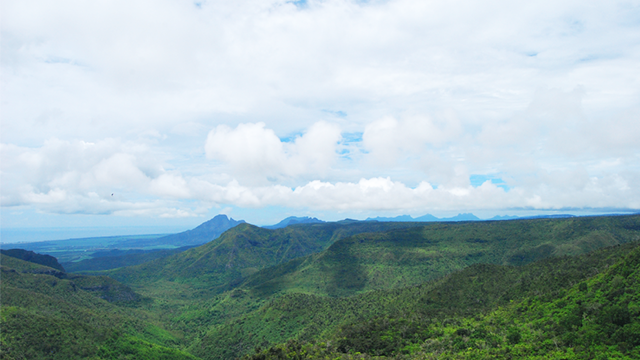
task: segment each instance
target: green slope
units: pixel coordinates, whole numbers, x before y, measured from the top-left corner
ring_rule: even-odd
[[[423,283],[476,263],[512,264],[519,265],[554,255],[583,253],[601,247],[640,239],[640,216],[590,218],[521,220],[505,222],[444,223],[436,224],[412,223],[364,223],[301,225],[272,232],[247,225],[241,225],[209,244],[166,259],[161,267],[154,261],[142,266],[155,265],[142,273],[154,273],[151,281],[140,281],[137,267],[122,270],[132,271],[134,288],[144,295],[155,299],[153,311],[162,312],[162,320],[170,326],[183,332],[190,343],[202,340],[202,333],[219,327],[265,305],[268,301],[288,293],[300,293],[339,297],[380,289],[389,289]],[[267,265],[287,260],[285,256],[266,262],[261,254],[271,254],[288,249],[291,241],[282,246],[284,240],[314,234],[315,239],[329,239],[323,243],[332,244],[326,251],[302,257],[271,267]],[[242,262],[228,262],[233,258],[250,259],[237,269],[234,265]],[[262,248],[251,246],[250,240],[271,245]],[[263,270],[251,274],[249,266],[256,268],[264,266]],[[389,228],[389,224],[410,226]],[[221,292],[234,287],[233,291]]]
[[[358,233],[410,227],[418,224],[381,223],[377,224],[366,223],[344,224],[330,223],[326,224],[296,225],[276,230],[265,229],[248,224],[241,224],[229,230],[218,238],[202,246],[168,257],[148,262],[139,266],[129,267],[108,271],[109,275],[123,282],[131,284],[148,284],[157,281],[167,281],[187,284],[206,289],[210,292],[221,292],[228,288],[229,283],[243,278],[263,268],[268,267],[310,254],[322,251],[338,239]]]
[[[537,358],[571,358],[573,352],[580,352],[586,358],[635,356],[638,309],[637,242],[640,238],[640,216],[521,220],[502,222],[446,223],[388,223],[356,222],[298,225],[272,231],[242,223],[208,244],[139,265],[99,273],[116,277],[75,275],[18,259],[0,256],[2,301],[0,358],[189,358],[188,352],[206,359],[231,358],[252,352],[257,345],[263,348],[255,358],[364,358],[376,355],[415,358]]]
[[[308,224],[294,225],[275,230],[264,229],[247,224],[242,224],[226,232],[219,238],[209,243],[173,256],[155,260],[141,265],[108,271],[103,273],[132,286],[139,293],[154,300],[151,304],[150,310],[158,314],[165,323],[183,333],[188,340],[197,339],[206,329],[257,307],[259,303],[268,299],[254,299],[250,301],[233,297],[230,292],[224,296],[218,296],[234,286],[244,278],[261,269],[323,250],[339,239],[365,232],[376,232],[420,226],[420,223],[392,223],[346,222],[342,223]]]
[[[601,272],[617,262],[640,245],[635,243],[607,248],[591,253],[574,257],[549,258],[520,267],[483,264],[477,264],[449,275],[440,280],[394,290],[374,291],[350,297],[335,298],[308,294],[294,293],[275,298],[257,309],[224,324],[213,328],[199,341],[192,345],[191,352],[204,358],[230,358],[249,352],[257,346],[266,346],[291,339],[309,341],[321,339],[333,340],[342,349],[390,355],[410,343],[410,339],[416,336],[422,341],[427,340],[429,333],[420,332],[432,324],[453,319],[484,314],[501,306],[508,306],[514,301],[535,297],[547,301],[561,296],[573,285]],[[385,329],[395,331],[405,326],[405,336],[397,336],[394,340],[374,339],[386,337]],[[235,296],[249,298],[251,291],[245,291]],[[375,346],[371,344],[373,340],[379,343]]]
[[[324,252],[301,258],[256,273],[244,279],[240,285],[253,292],[255,296],[267,297],[278,293],[299,292],[333,296],[346,296],[378,289],[386,289],[417,284],[434,279],[476,263],[511,265],[523,265],[545,257],[581,254],[598,248],[640,240],[640,216],[521,220],[500,222],[439,223],[383,232],[359,234],[336,242]]]
[[[194,357],[182,351],[169,348],[180,344],[180,338],[161,328],[151,315],[121,304],[130,305],[139,300],[139,296],[125,286],[105,277],[71,276],[52,268],[6,256],[0,254],[0,290],[2,295],[0,321],[0,357],[10,359],[59,359],[92,358],[112,359],[125,358],[148,358],[185,359]]]
[[[538,296],[530,295],[487,314],[470,317],[454,317],[442,322],[432,322],[421,320],[403,322],[396,317],[394,326],[381,326],[381,319],[348,327],[338,334],[337,350],[342,352],[363,350],[372,354],[384,352],[390,338],[396,341],[395,346],[387,347],[387,356],[406,352],[413,358],[433,358],[452,359],[463,358],[490,359],[494,358],[567,359],[635,359],[640,358],[640,247],[625,252],[616,263],[584,281],[574,281],[574,285],[551,296]],[[411,341],[403,342],[402,327],[423,328],[423,335]]]

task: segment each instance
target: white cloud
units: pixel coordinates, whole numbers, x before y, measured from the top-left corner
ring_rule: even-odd
[[[455,140],[462,133],[462,127],[460,122],[452,113],[443,118],[437,120],[422,116],[412,116],[399,121],[394,118],[386,118],[372,122],[365,127],[363,137],[363,146],[372,153],[376,160],[385,164],[394,164],[403,153],[412,156],[422,153],[429,147],[439,147]]]
[[[276,175],[281,172],[285,161],[285,155],[282,143],[272,129],[265,129],[265,123],[239,124],[235,130],[225,125],[220,125],[209,133],[205,146],[205,150],[208,158],[230,163],[238,172],[263,175]]]
[[[188,198],[189,194],[185,180],[179,175],[168,173],[163,168],[162,159],[158,159],[148,147],[140,144],[124,143],[115,139],[108,139],[94,143],[51,139],[39,148],[28,148],[4,144],[0,148],[2,155],[2,206],[34,206],[43,210],[62,213],[101,213],[112,214],[122,211],[138,211],[155,213],[159,207],[167,206],[168,201],[153,200],[149,197],[157,197],[161,199]]]
[[[235,173],[242,177],[257,180],[263,177],[285,177],[311,174],[319,176],[325,174],[336,158],[336,151],[337,143],[341,138],[339,126],[323,122],[319,122],[312,125],[306,133],[297,137],[292,142],[284,143],[276,136],[274,130],[266,129],[264,123],[250,124],[239,124],[234,130],[225,125],[220,125],[209,132],[205,145],[206,154],[208,158],[229,164]]]
[[[350,121],[362,126],[373,118],[398,117],[399,113],[453,107],[465,116],[488,115],[523,104],[523,97],[544,86],[567,88],[581,84],[598,96],[587,100],[598,110],[607,109],[610,103],[623,107],[636,103],[638,78],[628,74],[637,73],[638,47],[630,43],[639,30],[631,23],[638,10],[613,1],[588,8],[579,2],[570,1],[517,4],[501,1],[486,3],[439,1],[419,4],[409,0],[367,3],[351,1],[311,1],[308,9],[298,10],[293,4],[280,1],[205,2],[200,9],[190,2],[140,1],[90,3],[74,1],[48,2],[6,1],[3,5],[3,80],[8,100],[3,114],[13,121],[3,127],[24,138],[38,119],[51,123],[27,137],[38,139],[51,135],[61,138],[71,134],[98,139],[102,135],[118,137],[124,129],[154,127],[173,128],[175,124],[227,113],[234,119],[229,123],[264,121],[281,133],[317,122],[318,110],[338,105],[352,115]]]
[[[291,156],[290,161],[292,163],[286,166],[290,173],[297,174],[312,174],[323,177],[336,160],[336,150],[338,142],[341,140],[341,131],[338,125],[323,122],[317,122],[310,127],[307,132],[295,139],[293,143],[285,147]]]
[[[278,206],[316,210],[351,211],[398,211],[415,212],[500,209],[524,207],[547,209],[594,207],[638,208],[640,195],[637,186],[638,172],[616,173],[609,170],[619,166],[619,162],[598,165],[604,175],[594,176],[584,167],[538,170],[534,176],[525,177],[508,191],[488,180],[478,187],[470,186],[468,169],[461,165],[454,167],[451,180],[436,187],[424,180],[412,188],[402,182],[386,177],[363,178],[356,182],[314,180],[292,187],[278,185],[244,185],[235,180],[222,184],[201,176],[185,177],[177,172],[163,171],[161,163],[146,164],[147,168],[158,169],[155,173],[144,172],[138,163],[150,150],[112,140],[96,143],[68,142],[52,140],[40,149],[21,148],[11,145],[2,145],[3,206],[30,206],[48,212],[67,214],[79,213],[172,217],[194,216],[203,210],[201,204],[255,208]],[[336,136],[321,136],[331,125],[321,124],[289,144],[295,155],[284,161],[295,161],[316,146],[314,141],[304,142],[316,137],[329,138]],[[249,133],[258,128],[258,134],[271,133],[258,123]],[[181,200],[196,200],[199,205],[194,209],[193,204],[181,203]],[[258,155],[249,151],[245,156]]]
[[[467,209],[517,207],[638,207],[640,112],[640,7],[623,0],[586,5],[581,1],[492,2],[310,0],[303,9],[288,1],[206,1],[199,6],[187,1],[20,1],[4,0],[1,25],[1,96],[2,207],[22,206],[50,212],[166,216],[189,216],[215,205],[248,207],[291,206],[313,209]],[[489,182],[474,188],[468,178],[475,173],[504,179],[509,192]]]

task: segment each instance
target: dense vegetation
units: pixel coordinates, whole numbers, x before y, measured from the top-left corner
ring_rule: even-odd
[[[491,311],[477,309],[475,314],[459,315],[456,311],[467,312],[466,304],[454,301],[446,307],[436,306],[437,310],[426,301],[427,306],[418,305],[418,309],[395,311],[369,319],[359,319],[343,325],[325,341],[306,341],[298,339],[264,349],[256,348],[255,354],[245,356],[245,359],[332,358],[368,358],[372,356],[435,359],[469,358],[473,359],[514,358],[587,359],[640,358],[640,247],[634,246],[632,251],[628,246],[614,254],[619,259],[611,267],[603,269],[596,275],[567,287],[558,282],[535,295],[528,291]],[[533,266],[524,271],[528,277],[547,267]],[[580,268],[604,253],[583,257]],[[475,271],[463,271],[463,277],[475,277]],[[464,291],[464,287],[448,287],[449,292]],[[487,281],[480,274],[474,281]],[[562,267],[563,261],[554,264]],[[552,277],[543,275],[547,281]],[[580,280],[574,277],[571,282]]]
[[[355,222],[295,225],[273,231],[242,224],[202,246],[136,266],[94,273],[99,276],[76,275],[2,255],[2,277],[1,358],[190,358],[214,359],[244,357],[248,359],[405,357],[410,358],[640,358],[640,247],[640,216],[605,217],[461,223],[393,223]]]
[[[596,252],[575,257],[550,258],[521,267],[477,264],[449,275],[440,280],[406,288],[368,292],[356,296],[336,298],[296,293],[277,298],[261,307],[222,326],[211,330],[191,351],[206,358],[210,352],[217,355],[209,358],[226,357],[249,351],[255,347],[295,339],[308,341],[327,338],[340,349],[380,355],[397,355],[403,347],[422,342],[429,338],[430,331],[436,324],[451,322],[456,324],[468,317],[474,317],[527,298],[550,300],[562,295],[566,289],[606,269],[637,248],[637,243],[608,248]],[[259,342],[247,340],[255,337]],[[246,293],[235,296],[250,296]]]
[[[108,272],[109,276],[130,284],[149,284],[157,281],[189,284],[199,289],[206,288],[208,292],[220,293],[247,276],[259,270],[306,255],[320,252],[339,239],[363,232],[408,228],[419,224],[387,223],[358,223],[343,225],[335,223],[303,225],[296,225],[274,230],[265,229],[248,224],[241,224],[226,232],[218,238],[202,246],[188,250],[176,255],[155,260],[138,266],[119,269]]]
[[[269,268],[244,278],[241,285],[261,297],[281,292],[299,292],[333,296],[346,296],[377,289],[387,289],[418,284],[438,278],[476,263],[508,265],[522,265],[551,256],[577,255],[599,248],[638,240],[638,234],[634,227],[637,218],[607,217],[554,220],[543,219],[495,222],[440,223],[373,233],[364,233],[346,238],[332,244],[326,251]]]
[[[2,305],[0,315],[0,359],[69,359],[73,358],[132,359],[188,359],[194,356],[174,348],[180,344],[180,339],[173,334],[161,328],[150,314],[134,309],[145,300],[125,286],[108,277],[90,277],[70,275],[51,268],[0,254]]]

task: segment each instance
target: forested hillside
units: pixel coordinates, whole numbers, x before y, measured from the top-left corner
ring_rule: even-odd
[[[302,292],[333,296],[347,296],[366,291],[418,284],[434,279],[476,263],[508,265],[522,265],[551,256],[578,255],[599,248],[638,240],[638,234],[633,221],[622,218],[576,218],[559,221],[544,219],[498,222],[440,223],[383,232],[359,234],[336,242],[323,252],[276,266],[246,277],[242,285],[262,297],[281,292]]]
[[[110,276],[127,283],[139,285],[152,283],[158,281],[188,284],[199,289],[205,288],[210,292],[221,292],[229,288],[229,283],[235,282],[261,269],[288,261],[295,258],[322,251],[337,240],[359,233],[384,231],[418,226],[418,224],[390,223],[366,223],[358,222],[353,224],[339,224],[335,223],[295,225],[274,230],[265,229],[245,223],[227,231],[220,237],[202,246],[168,257],[148,262],[138,266],[119,269],[108,272]]]
[[[352,350],[364,353],[383,355],[396,355],[405,346],[426,341],[430,332],[420,332],[436,323],[457,319],[455,323],[525,299],[551,300],[562,296],[567,289],[607,269],[625,257],[629,252],[639,251],[637,243],[611,247],[576,257],[563,257],[544,259],[522,267],[482,264],[473,265],[461,271],[453,273],[440,280],[400,289],[367,292],[357,296],[336,298],[299,293],[289,294],[277,298],[252,312],[209,332],[191,351],[206,358],[231,357],[260,346],[292,339],[307,341],[325,339],[341,345],[342,351]],[[251,296],[247,291],[235,296]],[[211,357],[206,354],[219,354]]]
[[[405,357],[410,358],[633,358],[640,355],[640,302],[638,290],[640,263],[640,216],[601,217],[457,223],[395,223],[355,222],[294,225],[273,231],[242,223],[208,244],[139,265],[86,275],[76,275],[2,255],[2,355],[7,358],[113,358],[124,357],[228,359],[245,356],[252,359]]]
[[[90,277],[67,274],[56,269],[0,254],[1,276],[2,312],[0,318],[0,359],[58,359],[89,358],[112,359],[132,358],[141,359],[188,359],[194,356],[177,349],[180,339],[157,324],[152,314],[135,309],[146,301],[126,286],[108,277]]]
[[[616,249],[598,252],[575,259],[565,258],[552,261],[543,261],[518,269],[499,267],[488,272],[486,266],[474,266],[439,282],[397,292],[391,307],[378,301],[390,295],[383,293],[358,303],[356,308],[371,307],[376,316],[359,315],[343,322],[336,330],[326,332],[308,341],[302,336],[266,349],[255,348],[254,354],[246,355],[244,359],[313,358],[369,358],[373,356],[427,359],[490,359],[498,358],[565,359],[640,359],[640,247],[635,244]],[[272,304],[272,308],[288,306],[292,309],[299,309],[301,305],[311,304],[319,314],[338,320],[345,308],[339,301],[331,306],[318,306],[318,302],[289,298],[290,303]],[[585,278],[584,270],[597,274]],[[532,290],[531,285],[539,285],[540,289]],[[331,315],[337,308],[338,316]],[[493,280],[498,286],[491,286]]]

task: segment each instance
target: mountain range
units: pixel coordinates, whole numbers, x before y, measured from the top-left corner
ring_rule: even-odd
[[[326,222],[316,218],[306,217],[298,217],[292,216],[284,219],[280,222],[274,225],[262,226],[263,228],[270,229],[277,229],[297,224],[323,223]]]
[[[210,220],[205,222],[193,229],[183,232],[162,237],[153,241],[156,244],[170,244],[182,246],[199,245],[212,241],[229,229],[246,222],[242,220],[237,221],[222,214],[216,216]]]
[[[351,221],[302,223],[270,230],[241,222],[203,245],[132,266],[74,274],[56,267],[50,258],[22,252],[0,253],[2,302],[0,321],[1,357],[69,359],[77,358],[252,359],[295,359],[448,358],[639,358],[640,348],[640,215],[499,221],[410,222]]]
[[[384,222],[388,221],[411,222],[434,222],[441,221],[439,222],[462,221],[477,221],[481,219],[470,213],[461,213],[455,216],[447,218],[438,218],[432,215],[428,214],[415,218],[414,218],[409,215],[403,215],[395,217],[385,217],[367,218],[366,221],[379,221]]]

